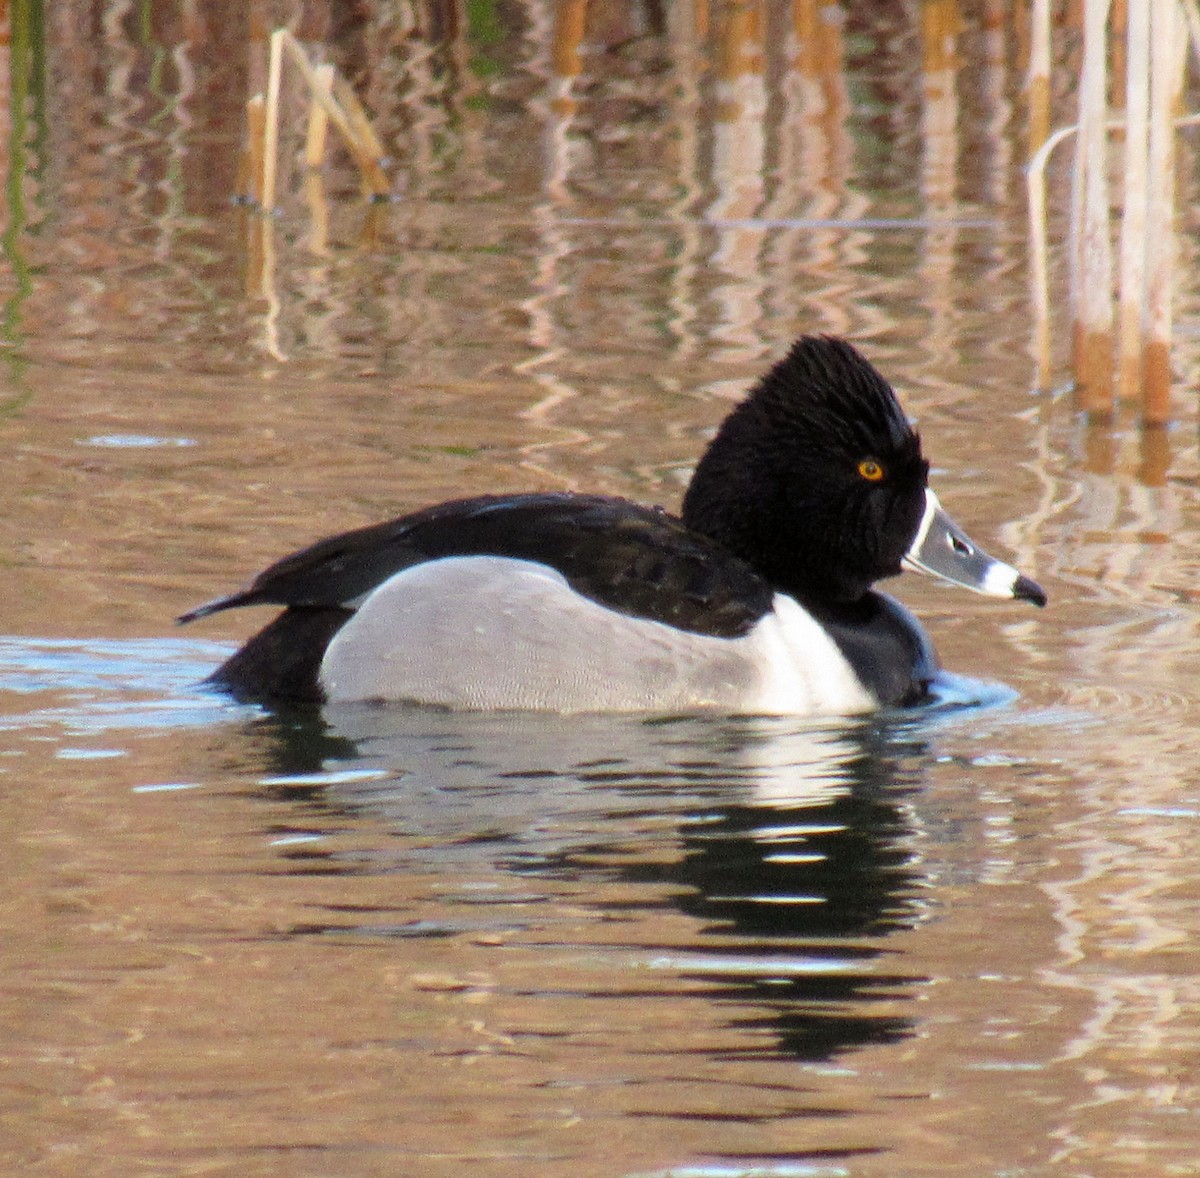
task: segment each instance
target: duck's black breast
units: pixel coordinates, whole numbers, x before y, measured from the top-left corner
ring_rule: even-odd
[[[558,571],[577,592],[609,608],[699,634],[733,638],[747,633],[771,608],[773,589],[752,567],[664,511],[609,497],[543,493],[457,500],[390,521],[327,538],[272,565],[243,590],[184,615],[181,622],[229,608],[258,604],[285,605],[287,611],[252,639],[214,677],[219,683],[257,695],[283,694],[293,698],[319,695],[316,678],[325,647],[359,602],[395,574],[420,563],[450,556],[490,555],[540,562]],[[271,666],[283,652],[292,651],[287,689],[270,690]],[[306,658],[296,661],[295,647],[306,647]],[[238,682],[253,674],[253,684]]]
[[[886,594],[872,591],[852,603],[803,603],[805,608],[832,638],[860,681],[883,706],[910,706],[924,701],[940,666],[933,644],[916,618],[901,604]]]

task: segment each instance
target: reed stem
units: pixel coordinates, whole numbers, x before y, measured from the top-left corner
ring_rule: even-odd
[[[265,125],[260,203],[265,211],[270,212],[275,208],[279,130],[279,107],[282,65],[282,39],[285,34],[284,30],[276,30],[270,37],[269,66],[265,113]]]
[[[1161,425],[1169,422],[1170,364],[1174,238],[1174,179],[1175,155],[1172,113],[1178,90],[1177,74],[1183,63],[1177,48],[1182,30],[1180,10],[1176,0],[1150,0],[1150,60],[1149,170],[1145,248],[1147,273],[1143,346],[1143,418],[1148,425]]]
[[[319,168],[324,160],[326,148],[329,120],[328,111],[314,95],[309,108],[309,118],[306,137],[305,158],[307,166],[311,169]],[[326,63],[317,67],[314,72],[314,79],[317,86],[327,95],[332,93],[335,68],[332,64]]]
[[[1121,400],[1135,400],[1141,391],[1142,361],[1142,324],[1146,293],[1145,270],[1149,108],[1150,46],[1150,7],[1145,1],[1131,4],[1127,11],[1124,174],[1123,217],[1121,226],[1117,393]]]
[[[1081,218],[1077,243],[1075,325],[1075,370],[1080,406],[1092,415],[1106,415],[1112,412],[1113,324],[1112,287],[1113,275],[1108,192],[1106,116],[1107,110],[1106,30],[1110,0],[1085,0],[1084,60],[1080,91],[1079,136],[1077,158],[1082,175],[1075,177],[1080,190]]]

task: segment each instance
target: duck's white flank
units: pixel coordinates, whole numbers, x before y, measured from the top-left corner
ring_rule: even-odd
[[[626,616],[580,596],[557,571],[533,562],[491,556],[446,558],[422,563],[395,575],[370,594],[328,646],[319,676],[330,702],[365,700],[409,701],[466,709],[675,712],[704,708],[752,714],[850,714],[874,710],[879,702],[863,687],[831,638],[791,597],[776,595],[773,609],[745,637],[725,639],[678,630],[662,623]]]

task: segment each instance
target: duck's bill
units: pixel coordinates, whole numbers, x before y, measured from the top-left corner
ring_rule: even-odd
[[[1026,600],[1039,607],[1046,605],[1047,595],[1038,584],[1009,565],[988,555],[961,530],[942,508],[935,494],[926,489],[926,508],[918,533],[903,562],[906,567],[929,574],[985,595]]]

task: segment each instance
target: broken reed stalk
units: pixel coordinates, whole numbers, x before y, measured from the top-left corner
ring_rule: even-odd
[[[318,101],[314,100],[310,105],[308,126],[306,136],[305,157],[306,165],[311,169],[319,168],[323,161],[326,148],[329,118],[326,108]],[[333,64],[325,63],[315,69],[315,82],[325,94],[332,94],[334,70]]]
[[[377,178],[383,185],[382,191],[385,195],[389,187],[379,163],[386,158],[386,152],[375,132],[368,115],[350,84],[335,69],[333,77],[333,94],[345,111],[356,141],[368,163],[366,172]]]
[[[355,93],[331,64],[313,67],[300,43],[284,28],[271,33],[267,96],[253,95],[247,102],[248,146],[243,170],[247,173],[245,187],[254,203],[269,212],[275,204],[283,55],[286,51],[307,84],[312,100],[307,131],[305,157],[309,167],[317,167],[322,161],[329,122],[338,130],[358,167],[364,192],[368,199],[382,199],[390,196],[390,184],[381,164],[387,155]]]
[[[369,120],[347,83],[343,83],[342,99],[347,92],[351,94],[356,112],[353,116],[347,112],[338,96],[340,77],[334,70],[333,94],[326,92],[315,69],[309,61],[302,47],[286,29],[278,29],[272,35],[272,41],[279,40],[299,70],[309,88],[313,100],[321,105],[345,142],[360,171],[364,191],[373,197],[386,197],[390,192],[390,185],[381,166],[386,153],[369,125]]]

